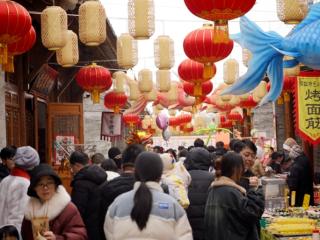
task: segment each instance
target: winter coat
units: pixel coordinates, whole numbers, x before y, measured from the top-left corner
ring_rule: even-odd
[[[117,177],[121,176],[120,175],[119,173],[112,171],[106,171],[107,177],[107,181],[110,181]]]
[[[20,231],[25,209],[27,203],[29,198],[27,194],[27,191],[30,184],[30,179],[29,175],[26,171],[19,168],[14,168],[11,172],[11,174],[2,180],[0,184],[0,226],[5,225],[12,225],[16,226],[19,231]]]
[[[188,194],[190,205],[186,211],[189,220],[193,231],[193,238],[196,240],[204,240],[204,220],[205,206],[207,198],[210,185],[214,179],[214,175],[208,171],[210,164],[210,154],[203,149],[199,150],[195,149],[188,154],[186,161],[188,163],[188,170],[191,176],[192,181],[188,189]],[[190,163],[192,160],[192,164]]]
[[[76,205],[79,211],[87,229],[88,237],[91,240],[99,240],[99,222],[100,200],[100,195],[99,186],[106,181],[107,177],[106,173],[103,169],[96,165],[93,165],[82,168],[75,176],[71,184],[72,188],[71,200]]]
[[[105,219],[106,214],[109,207],[116,198],[120,195],[127,192],[132,190],[135,182],[135,179],[132,173],[123,173],[121,176],[114,179],[101,185],[100,188],[101,195],[100,216],[99,221],[100,237],[101,239],[105,239],[105,235],[103,231],[103,227]]]
[[[287,178],[287,181],[290,191],[296,191],[296,202],[295,206],[302,206],[304,195],[304,194],[308,194],[311,196],[310,201],[310,205],[313,205],[313,181],[309,159],[303,154],[294,159],[294,161],[290,169],[290,171]]]
[[[263,213],[264,209],[264,198],[260,188],[258,192],[250,191],[246,192],[246,190],[227,177],[220,177],[217,181],[213,182],[208,197],[205,210],[205,216],[204,220],[205,224],[205,240],[258,240],[259,237],[256,225]]]
[[[57,240],[86,240],[87,238],[86,229],[80,214],[75,205],[71,202],[70,197],[63,186],[61,184],[57,190],[57,191],[50,200],[43,204],[38,198],[32,197],[29,199],[22,226],[22,235],[23,239],[30,240],[34,240],[32,232],[32,228],[31,219],[38,217],[43,217],[47,216],[49,220],[49,231],[52,231],[55,235]]]
[[[9,169],[4,165],[2,164],[0,164],[0,182],[6,177],[7,177],[10,173]]]
[[[147,182],[147,187],[151,190],[153,202],[151,212],[146,227],[141,232],[136,223],[132,221],[130,216],[134,203],[134,195],[139,186],[140,182],[136,182],[133,190],[121,195],[117,198],[115,200],[109,208],[104,225],[104,231],[108,240],[137,239],[144,240],[142,239],[155,240],[173,239],[182,240],[192,240],[192,231],[185,212],[175,199],[168,195],[162,192],[161,186],[155,182]]]
[[[250,170],[246,170],[243,174],[240,180],[239,185],[246,189],[247,191],[250,190],[250,186],[249,182],[250,183],[249,179],[250,177],[254,177],[255,176],[253,172],[249,169]]]

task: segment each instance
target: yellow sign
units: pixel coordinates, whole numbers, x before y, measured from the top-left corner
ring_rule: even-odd
[[[310,142],[316,144],[320,142],[320,77],[312,77],[314,76],[302,77],[298,77],[296,97],[296,115],[298,131],[300,132],[301,137]]]

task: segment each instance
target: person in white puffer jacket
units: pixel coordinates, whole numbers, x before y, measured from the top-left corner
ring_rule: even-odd
[[[18,148],[13,160],[15,162],[15,166],[12,170],[9,176],[5,177],[0,184],[0,225],[13,225],[20,231],[22,222],[24,215],[26,205],[29,198],[27,195],[27,191],[30,184],[30,177],[28,171],[31,170],[40,163],[40,159],[38,154],[36,150],[29,146],[26,146]]]

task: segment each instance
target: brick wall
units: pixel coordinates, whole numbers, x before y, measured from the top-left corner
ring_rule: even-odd
[[[0,129],[2,129],[0,136],[0,148],[6,146],[6,123],[5,104],[5,87],[4,72],[0,71]]]

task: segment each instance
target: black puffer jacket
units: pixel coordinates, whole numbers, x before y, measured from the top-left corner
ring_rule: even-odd
[[[135,179],[133,173],[123,173],[122,175],[114,179],[109,182],[104,183],[100,188],[101,194],[100,218],[99,223],[100,235],[100,239],[106,239],[103,231],[103,227],[106,214],[109,207],[111,205],[115,198],[124,193],[132,190],[135,182]]]
[[[220,177],[219,180],[213,183],[209,193],[205,211],[205,216],[204,220],[205,224],[205,240],[258,240],[259,238],[256,223],[262,216],[264,209],[264,199],[261,188],[257,191],[249,191],[246,193],[245,189],[234,183],[231,179],[224,177]]]
[[[77,207],[86,226],[88,237],[88,239],[93,240],[100,240],[99,231],[99,227],[100,195],[99,186],[107,180],[107,174],[103,169],[96,165],[92,165],[83,168],[75,175],[71,185],[73,187],[71,197],[72,201]]]
[[[309,194],[311,196],[310,201],[310,205],[313,205],[313,179],[312,177],[310,164],[308,158],[303,154],[294,159],[294,160],[287,178],[287,181],[290,191],[296,191],[296,205],[294,206],[302,206],[303,200],[305,194]]]
[[[211,161],[209,152],[203,148],[193,148],[187,156],[185,162],[186,167],[189,172],[191,176],[191,184],[189,185],[188,194],[190,204],[187,210],[186,210],[189,221],[193,231],[193,236],[194,240],[204,240],[204,213],[209,187],[212,182],[214,178],[213,174],[208,171]]]
[[[0,183],[3,179],[3,178],[7,177],[10,173],[9,169],[4,165],[2,164],[0,164]]]

